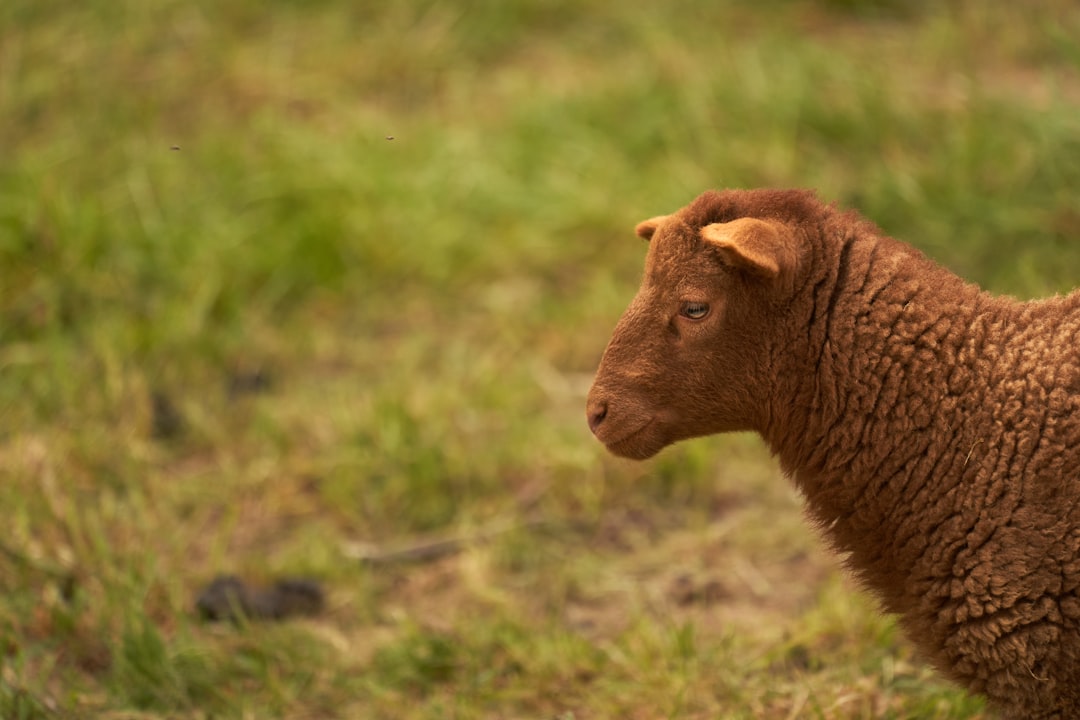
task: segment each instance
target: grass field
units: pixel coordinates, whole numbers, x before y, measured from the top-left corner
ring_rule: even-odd
[[[1066,0],[1015,3],[862,1],[548,0],[365,3],[232,0],[6,0],[0,4],[0,718],[552,718],[982,718],[983,706],[935,677],[802,521],[799,500],[754,436],[685,442],[644,465],[609,458],[584,427],[583,397],[610,330],[636,288],[644,250],[631,231],[637,220],[676,209],[710,186],[807,186],[856,209],[984,287],[1027,297],[1080,285],[1080,9]],[[322,615],[280,622],[203,623],[193,610],[197,592],[218,573],[259,581],[306,576],[327,590]],[[435,539],[450,552],[410,561],[409,550]]]

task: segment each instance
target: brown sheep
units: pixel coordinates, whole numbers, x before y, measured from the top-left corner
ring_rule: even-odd
[[[929,660],[952,680],[985,697],[1008,718],[1080,718],[1080,293],[1025,303],[981,291],[856,215],[823,204],[809,191],[734,190],[705,193],[677,213],[641,222],[636,233],[650,242],[643,281],[605,351],[586,405],[589,426],[612,453],[631,458],[646,459],[677,440],[719,432],[757,431],[805,497],[809,515],[863,583],[875,593]]]

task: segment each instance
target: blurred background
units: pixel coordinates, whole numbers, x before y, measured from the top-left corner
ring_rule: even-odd
[[[351,3],[332,0],[6,0],[0,4],[0,718],[212,718],[978,718],[983,707],[934,676],[804,524],[796,496],[755,437],[737,436],[687,442],[642,465],[609,458],[584,427],[583,397],[609,333],[637,286],[645,246],[631,232],[636,221],[675,210],[709,187],[812,187],[987,288],[1028,298],[1080,285],[1080,9],[1067,0],[904,2],[897,0],[672,0],[499,0]],[[194,608],[202,587],[224,573],[255,585],[306,577],[326,594],[322,613],[278,622],[205,623]]]

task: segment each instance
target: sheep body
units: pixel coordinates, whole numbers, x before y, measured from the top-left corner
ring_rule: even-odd
[[[746,429],[760,432],[805,497],[808,513],[860,580],[876,594],[928,659],[949,678],[989,699],[1006,717],[1080,718],[1080,293],[1028,302],[993,296],[964,281],[856,215],[824,205],[806,190],[708,192],[674,215],[648,220],[637,231],[651,240],[641,289],[614,332],[590,392],[587,415],[595,433],[614,453],[644,459],[679,438]]]

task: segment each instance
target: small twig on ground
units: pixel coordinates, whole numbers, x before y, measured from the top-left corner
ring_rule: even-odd
[[[491,540],[495,537],[518,529],[529,528],[550,524],[549,520],[542,518],[535,518],[517,522],[494,522],[471,533],[426,538],[403,543],[392,547],[380,547],[371,543],[351,542],[344,544],[343,552],[346,556],[371,565],[383,565],[430,562],[461,551],[470,545]]]

